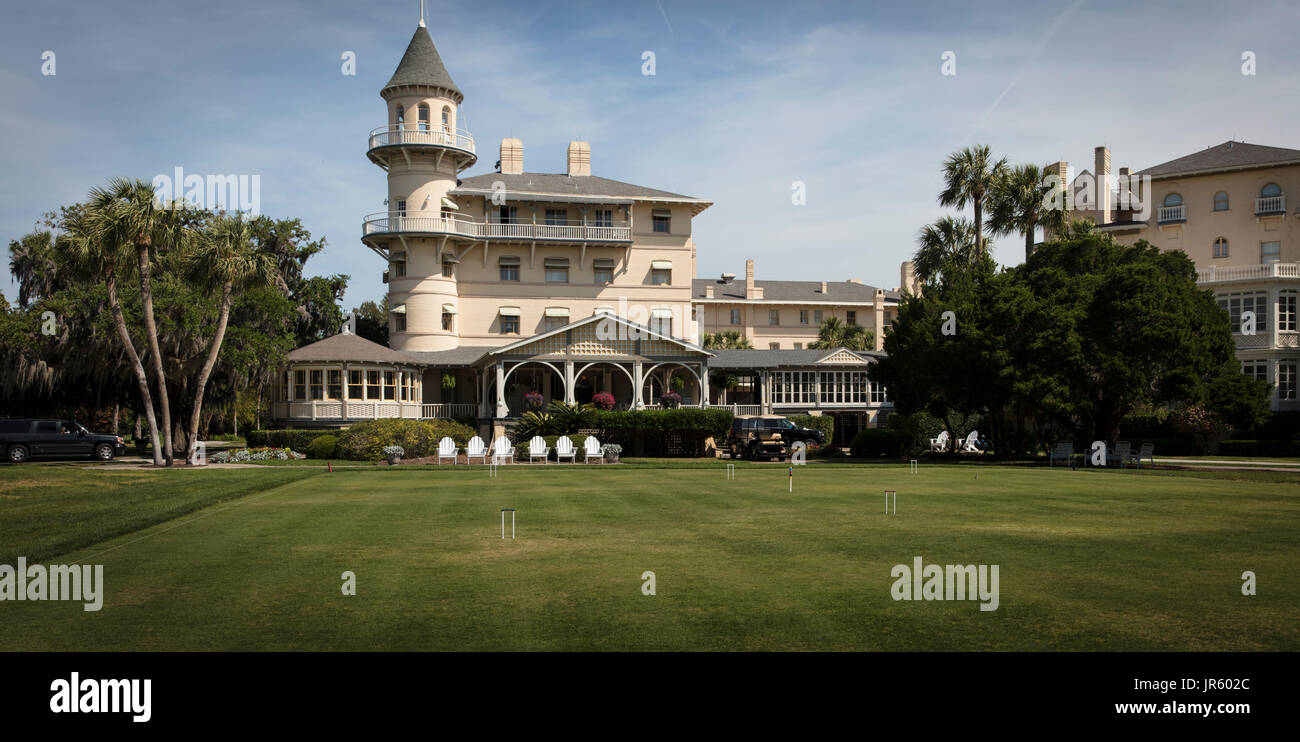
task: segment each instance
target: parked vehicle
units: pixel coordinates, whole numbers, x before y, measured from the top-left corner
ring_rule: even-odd
[[[787,445],[799,441],[812,445],[825,445],[825,433],[820,430],[801,427],[784,417],[775,415],[768,415],[753,418],[758,421],[759,425],[770,432],[780,433],[782,439]]]
[[[22,463],[34,458],[53,458],[70,459],[87,457],[103,461],[108,461],[126,452],[125,442],[120,436],[95,434],[73,420],[43,419],[1,419],[0,424],[0,451],[10,463]]]
[[[726,449],[732,459],[745,458],[756,460],[775,458],[782,461],[788,457],[787,442],[783,435],[784,428],[774,421],[790,422],[782,418],[767,418],[755,416],[737,416],[733,421],[726,443]]]

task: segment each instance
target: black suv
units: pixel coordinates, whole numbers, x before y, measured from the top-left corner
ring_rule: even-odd
[[[731,459],[745,458],[756,460],[772,458],[783,460],[788,456],[787,441],[775,427],[767,425],[768,419],[754,416],[736,416],[727,438],[726,449]]]
[[[820,430],[805,428],[798,426],[786,418],[778,416],[764,416],[752,418],[763,428],[771,432],[780,433],[782,440],[789,444],[800,441],[810,444],[823,445],[825,441],[825,433]]]
[[[91,457],[98,460],[107,461],[126,452],[124,441],[120,436],[94,434],[73,420],[29,419],[0,419],[0,450],[10,463],[21,463],[35,457],[66,458]]]

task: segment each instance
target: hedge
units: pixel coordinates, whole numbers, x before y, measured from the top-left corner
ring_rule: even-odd
[[[306,451],[307,457],[311,459],[327,459],[334,458],[338,441],[336,436],[332,435],[321,435],[312,440]]]
[[[416,420],[388,418],[360,422],[339,433],[335,456],[352,460],[383,460],[382,448],[389,445],[400,445],[405,451],[404,458],[418,458],[436,455],[438,442],[444,437],[451,437],[458,447],[465,447],[469,439],[476,435],[476,431],[468,426],[447,420]]]
[[[331,429],[280,429],[276,430],[259,430],[246,433],[246,443],[249,448],[271,447],[276,448],[289,448],[296,451],[307,451],[312,441],[322,436],[329,435],[337,435],[338,431]]]
[[[817,416],[809,415],[792,415],[787,418],[793,423],[801,427],[818,430],[824,433],[826,442],[830,443],[834,440],[833,436],[834,432],[834,417],[829,415],[821,415]]]
[[[1292,440],[1228,440],[1219,442],[1218,453],[1222,455],[1247,456],[1300,457],[1300,441]]]
[[[877,428],[866,428],[856,434],[851,444],[851,454],[855,457],[866,457],[897,456],[901,454],[905,438],[899,431]]]
[[[734,416],[729,410],[708,408],[678,408],[674,409],[615,411],[600,411],[596,412],[595,427],[603,431],[597,436],[601,443],[616,443],[622,446],[624,455],[633,456],[696,457],[706,455],[706,442],[711,438],[719,445],[729,431]]]
[[[577,461],[582,461],[584,457],[584,450],[583,446],[588,434],[574,434],[567,436],[573,444]],[[529,462],[529,441],[523,441],[515,443],[515,462]],[[561,436],[542,436],[549,450],[548,460],[556,462],[556,443]]]

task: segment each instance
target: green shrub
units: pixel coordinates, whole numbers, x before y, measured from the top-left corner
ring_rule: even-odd
[[[706,441],[711,438],[719,444],[730,428],[734,416],[729,410],[712,408],[679,408],[675,409],[616,411],[597,411],[594,426],[602,431],[598,437],[602,443],[618,443],[629,456],[666,456],[697,457],[705,454]]]
[[[1230,440],[1219,442],[1218,453],[1222,455],[1260,457],[1268,456],[1275,457],[1300,457],[1300,441],[1292,440]]]
[[[904,443],[904,438],[898,431],[878,428],[868,428],[860,431],[854,438],[851,444],[851,452],[854,457],[870,457],[893,456],[901,455]]]
[[[337,435],[339,431],[332,429],[282,429],[278,430],[261,430],[248,432],[246,436],[247,445],[251,448],[265,447],[282,448],[290,448],[296,451],[306,451],[314,439],[326,435]]]
[[[388,418],[357,423],[339,434],[335,455],[352,460],[380,460],[384,458],[382,450],[387,445],[398,445],[404,449],[406,458],[420,458],[436,454],[438,442],[442,437],[451,437],[458,447],[464,447],[477,432],[472,428],[449,420],[415,420]]]
[[[936,438],[945,427],[943,421],[922,410],[909,415],[897,414],[890,415],[888,419],[888,429],[895,431],[901,436],[901,450],[916,455],[929,450],[931,439]]]
[[[529,461],[529,439],[515,441],[515,460],[520,463]],[[576,456],[575,461],[581,461],[583,457],[583,444],[587,436],[574,434],[567,436],[573,444]],[[555,435],[542,436],[549,450],[547,457],[549,461],[557,461],[556,450],[556,444],[561,436]]]
[[[821,415],[817,416],[809,415],[792,415],[787,418],[796,425],[802,427],[821,431],[825,434],[825,439],[828,443],[833,441],[834,427],[834,417],[827,415]]]
[[[333,435],[322,435],[311,441],[306,451],[308,458],[313,459],[329,459],[334,457],[336,448],[338,441],[337,437]]]

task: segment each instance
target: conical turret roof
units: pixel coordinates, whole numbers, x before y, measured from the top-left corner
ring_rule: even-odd
[[[458,98],[463,99],[463,94],[456,86],[440,57],[438,52],[425,26],[419,26],[416,30],[395,72],[384,88],[383,92],[398,86],[409,85],[422,85],[445,88],[454,92]]]

